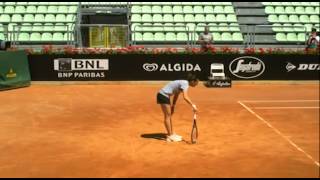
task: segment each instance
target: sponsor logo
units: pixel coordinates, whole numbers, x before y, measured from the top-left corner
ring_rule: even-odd
[[[289,72],[295,69],[296,67],[296,66],[289,62],[286,66],[287,72]]]
[[[105,72],[103,71],[109,70],[109,60],[107,59],[79,59],[65,58],[61,58],[59,59],[55,59],[54,62],[54,69],[55,71],[59,71],[58,74],[58,78],[104,78],[105,76]],[[96,71],[94,72],[91,71]]]
[[[198,64],[194,65],[190,63],[185,63],[167,64],[160,64],[162,65],[155,63],[145,63],[144,65],[143,63],[143,68],[145,71],[152,72],[156,71],[165,72],[186,72],[197,71],[201,71],[201,69],[199,65]]]
[[[226,87],[231,86],[231,83],[227,82],[219,81],[212,81],[211,85],[213,86]]]
[[[17,74],[13,71],[12,67],[6,75],[7,78],[13,78],[17,77]]]
[[[235,59],[230,63],[229,68],[230,72],[235,76],[239,78],[246,79],[256,78],[257,77],[263,74],[265,70],[265,65],[262,60],[259,59],[255,57],[247,56],[243,56],[245,57],[240,57]]]
[[[320,64],[300,64],[297,66],[296,66],[290,62],[288,62],[286,66],[287,72],[289,72],[296,69],[298,71],[319,71],[320,69]]]

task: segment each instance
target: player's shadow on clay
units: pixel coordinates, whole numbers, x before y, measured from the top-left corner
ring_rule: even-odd
[[[141,136],[142,138],[153,139],[162,140],[166,140],[166,134],[164,133],[152,133],[150,134],[142,134]]]

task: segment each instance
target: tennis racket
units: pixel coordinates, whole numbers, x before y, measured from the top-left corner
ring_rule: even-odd
[[[194,111],[193,121],[193,125],[191,133],[191,143],[194,144],[197,142],[198,136],[198,130],[196,121],[197,117],[196,113]]]

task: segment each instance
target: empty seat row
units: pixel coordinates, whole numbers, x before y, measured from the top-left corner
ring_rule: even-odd
[[[320,30],[319,28],[319,24],[314,24],[316,25],[310,24],[292,24],[286,23],[282,24],[278,23],[276,23],[271,26],[273,26],[272,28],[274,32],[310,32],[313,27],[315,27],[317,30],[318,31]]]
[[[77,6],[46,6],[42,5],[38,6],[25,6],[19,5],[17,6],[9,6],[1,7],[0,5],[0,13],[11,14],[18,14],[29,13],[33,14],[40,13],[76,13],[78,8]]]
[[[227,16],[224,14],[219,14],[215,16],[216,15],[210,14],[207,15],[199,14],[194,15],[190,14],[183,15],[181,14],[174,14],[176,15],[168,14],[163,15],[159,14],[153,14],[155,15],[145,14],[141,15],[139,14],[133,14],[130,21],[135,22],[162,22],[237,22],[237,18],[236,15],[232,14],[228,14]]]
[[[236,32],[240,31],[240,26],[236,23],[229,23],[231,24],[223,23],[207,23],[209,24],[201,23],[196,24],[194,23],[189,23],[185,24],[181,23],[174,23],[176,24],[170,23],[163,23],[165,24],[159,23],[153,23],[155,24],[147,23],[142,23],[144,24],[137,23],[133,23],[131,26],[131,31],[136,31],[134,32],[141,31],[154,31],[158,32],[179,31],[190,31],[188,32],[197,31],[204,31],[204,26],[208,26],[210,31],[214,32],[218,31],[222,31],[226,32],[230,31],[232,32]]]
[[[277,33],[275,39],[280,42],[304,42],[308,39],[305,38],[307,38],[305,33]]]
[[[131,2],[132,5],[219,5],[230,6],[233,4],[230,2],[214,2],[216,1],[208,2],[178,2],[172,1],[174,2]]]
[[[73,40],[73,35],[70,33],[41,33],[20,33],[17,38],[16,40],[19,41],[64,41]]]
[[[74,30],[75,24],[71,23],[63,24],[65,23],[54,23],[56,24],[50,23],[43,23],[45,24],[39,23],[32,23],[34,24],[28,23],[23,23],[20,25],[15,24],[17,23],[10,23],[8,26],[8,30],[9,32],[14,31],[53,31],[72,31]],[[0,25],[0,32],[4,32],[5,31],[4,26]]]
[[[9,22],[74,22],[76,17],[75,15],[71,14],[66,15],[64,14],[56,14],[58,15],[52,14],[35,14],[37,15],[29,14],[22,15],[20,14],[15,14],[11,16],[7,14],[3,14],[1,15],[0,16],[0,23]]]
[[[188,6],[170,6],[166,5],[162,6],[158,5],[152,6],[143,5],[145,6],[138,6],[136,5],[131,7],[131,13],[144,13],[142,14],[151,13],[163,13],[172,14],[184,13],[188,14],[192,13],[196,14],[207,13],[222,13],[226,14],[231,13],[235,13],[233,6],[204,6],[198,5],[192,6],[186,5]]]
[[[262,2],[263,5],[268,6],[316,6],[316,7],[320,6],[320,3],[318,2]]]
[[[299,15],[301,16],[295,15],[289,15],[291,16],[285,15],[269,15],[268,17],[268,21],[274,23],[278,23],[276,22],[283,23],[289,23],[287,22],[296,23],[319,23],[319,15]]]
[[[0,6],[16,5],[77,5],[80,3],[78,2],[0,2]]]
[[[277,7],[271,6],[266,6],[265,9],[265,13],[268,14],[315,14],[319,15],[319,7],[308,7],[296,6],[298,7],[288,6],[285,7],[281,6],[275,6]]]
[[[166,33],[137,33],[137,32],[132,34],[132,40],[135,41],[173,41],[171,42],[178,41],[187,41],[198,40],[199,35],[198,34],[184,33],[174,33],[170,32]],[[243,37],[241,33],[212,33],[214,41],[243,41]]]

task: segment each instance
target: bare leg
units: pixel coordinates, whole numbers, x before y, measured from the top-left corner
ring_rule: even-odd
[[[161,108],[163,112],[164,116],[164,124],[168,134],[168,136],[172,135],[173,132],[172,131],[171,116],[170,109],[170,105],[161,104]]]

